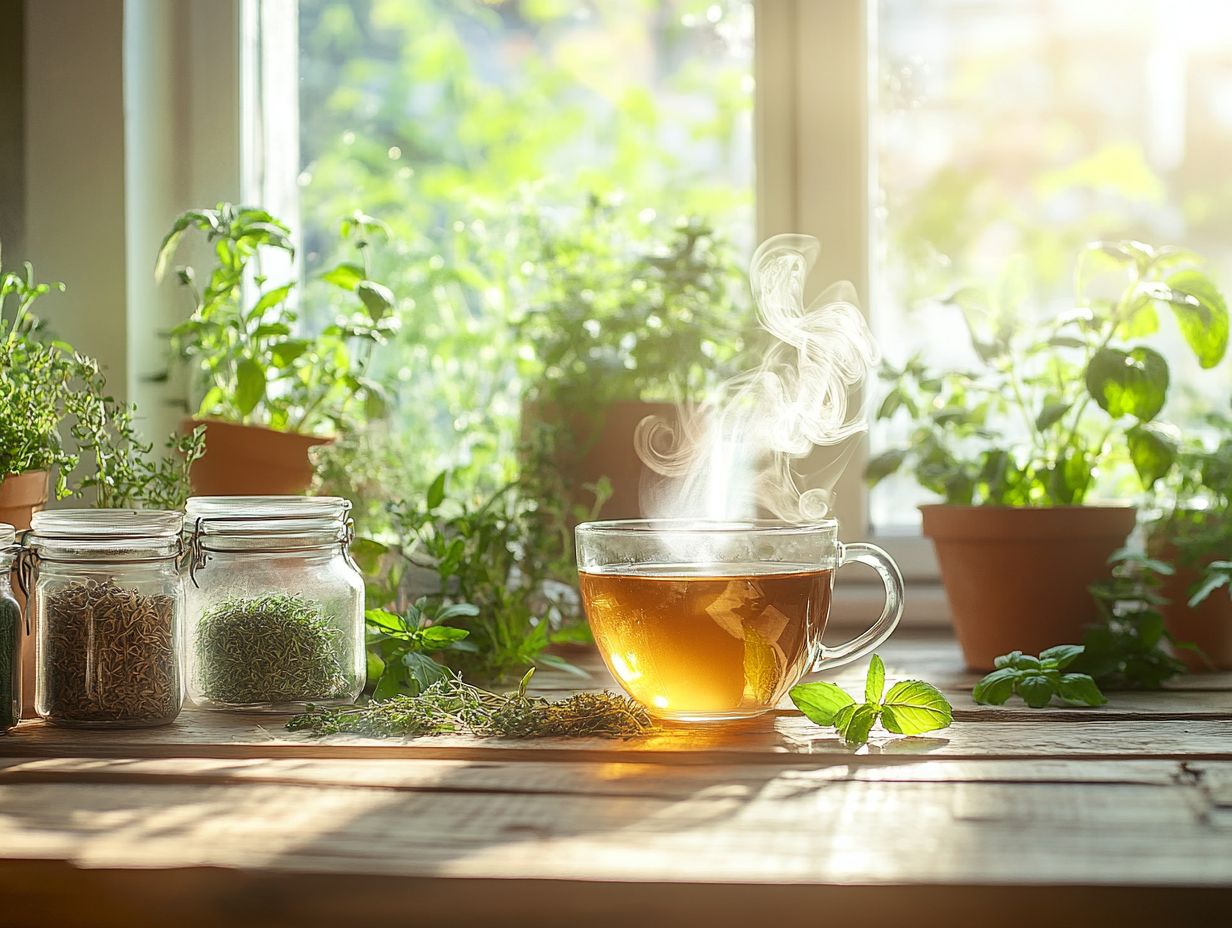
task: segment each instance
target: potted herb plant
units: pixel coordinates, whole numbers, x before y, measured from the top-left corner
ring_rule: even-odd
[[[1216,365],[1227,351],[1228,315],[1224,298],[1190,253],[1133,242],[1091,244],[1079,259],[1075,308],[1038,324],[1025,325],[1014,302],[967,289],[948,299],[966,322],[977,365],[937,372],[918,357],[883,373],[892,385],[877,414],[879,420],[908,416],[912,425],[907,442],[870,460],[866,477],[874,483],[903,468],[944,502],[922,507],[924,533],[934,541],[956,631],[969,667],[990,670],[996,657],[1015,649],[1035,654],[1060,642],[1080,641],[1091,611],[1088,588],[1106,574],[1109,556],[1122,546],[1135,523],[1136,511],[1128,505],[1093,504],[1097,492],[1111,490],[1120,496],[1150,488],[1174,468],[1177,452],[1176,432],[1160,422],[1170,381],[1167,359],[1144,341],[1159,329],[1161,312],[1170,311],[1183,338],[1204,369]],[[1137,488],[1116,481],[1126,469],[1136,473]]]
[[[606,476],[611,491],[602,513],[611,518],[638,516],[642,466],[634,447],[634,431],[646,416],[675,417],[675,401],[699,399],[706,386],[733,372],[733,362],[743,347],[746,316],[737,310],[735,298],[745,280],[727,245],[702,219],[682,219],[664,233],[613,205],[596,202],[565,230],[544,234],[532,263],[536,269],[526,308],[515,320],[521,339],[538,364],[523,404],[523,437],[530,453],[528,465],[560,474],[568,499],[589,509],[594,487]]]
[[[156,272],[161,277],[186,232],[200,232],[217,260],[203,281],[190,265],[176,268],[179,281],[193,296],[193,313],[170,333],[177,353],[193,367],[201,396],[195,415],[184,422],[184,431],[206,426],[206,453],[192,471],[193,490],[200,495],[295,494],[307,491],[314,472],[308,451],[347,427],[360,408],[371,418],[384,414],[384,388],[368,375],[374,351],[398,326],[394,297],[387,287],[371,279],[369,251],[374,238],[388,236],[383,224],[359,211],[341,222],[341,235],[354,244],[357,260],[338,263],[318,279],[349,294],[346,309],[312,338],[305,333],[293,301],[295,281],[273,285],[262,270],[262,260],[277,252],[286,264],[295,255],[288,227],[264,210],[224,203],[213,209],[190,210],[178,218],[160,246]]]
[[[1196,441],[1181,451],[1175,477],[1166,491],[1169,502],[1161,516],[1148,527],[1148,545],[1154,555],[1172,565],[1175,571],[1164,578],[1160,593],[1164,601],[1159,607],[1168,631],[1177,640],[1192,643],[1195,647],[1178,649],[1178,655],[1191,671],[1232,669],[1232,417],[1222,414],[1210,417],[1217,437],[1206,444]]]
[[[0,271],[0,451],[0,522],[12,524],[19,530],[29,529],[31,516],[44,507],[48,497],[51,471],[57,471],[57,496],[67,493],[66,473],[77,463],[63,445],[58,430],[63,397],[61,388],[68,375],[62,352],[40,346],[34,341],[39,324],[31,309],[37,299],[54,289],[64,291],[63,283],[37,283],[30,263],[25,264],[23,274]]]

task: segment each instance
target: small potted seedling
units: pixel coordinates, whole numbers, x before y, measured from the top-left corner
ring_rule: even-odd
[[[937,371],[918,357],[884,372],[891,386],[880,407],[877,419],[910,418],[909,441],[872,459],[866,475],[873,484],[903,468],[943,502],[922,507],[923,533],[934,541],[956,631],[969,667],[990,670],[996,657],[1016,649],[1035,654],[1060,642],[1080,641],[1093,612],[1088,587],[1107,574],[1109,556],[1123,545],[1135,522],[1135,509],[1125,503],[1172,472],[1177,456],[1177,431],[1160,421],[1170,382],[1168,360],[1146,341],[1161,328],[1161,315],[1169,314],[1202,368],[1212,368],[1225,356],[1229,317],[1223,296],[1189,252],[1131,242],[1089,245],[1079,260],[1074,308],[1042,323],[1024,325],[1018,304],[966,288],[948,299],[968,329],[975,362],[971,366]],[[1121,502],[1095,501],[1099,486],[1115,486]],[[1114,480],[1123,470],[1136,473],[1135,487]]]
[[[170,333],[174,349],[191,367],[200,399],[194,415],[182,424],[185,431],[205,426],[206,454],[192,469],[193,492],[202,495],[294,494],[306,491],[314,475],[309,449],[327,442],[361,410],[370,418],[382,416],[385,403],[383,387],[367,375],[375,348],[398,328],[394,297],[387,287],[371,279],[369,249],[374,238],[387,236],[384,224],[359,212],[343,220],[340,232],[355,245],[357,261],[338,263],[319,277],[348,295],[345,310],[315,336],[307,334],[293,301],[296,282],[274,284],[261,272],[262,259],[274,251],[288,259],[295,254],[288,227],[264,210],[224,203],[213,209],[190,210],[178,218],[160,247],[156,272],[161,277],[186,232],[198,232],[217,260],[204,279],[190,265],[176,268],[179,281],[193,296],[193,312]]]

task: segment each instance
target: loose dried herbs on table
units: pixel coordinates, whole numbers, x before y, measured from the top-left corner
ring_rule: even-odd
[[[210,702],[235,706],[266,704],[271,705],[337,698],[346,692],[349,685],[343,659],[349,649],[345,634],[320,607],[297,595],[271,594],[255,597],[238,597],[224,600],[201,616],[195,631],[196,688]]]
[[[105,723],[156,725],[171,721],[179,712],[182,696],[175,638],[176,600],[168,594],[144,594],[109,580],[79,580],[41,593],[42,650],[39,713],[53,723],[72,726]]]
[[[557,702],[525,694],[531,671],[516,692],[500,695],[465,683],[460,676],[452,674],[431,684],[416,696],[398,696],[363,706],[335,708],[314,708],[287,721],[287,729],[321,735],[345,733],[376,737],[470,734],[483,737],[524,738],[559,737],[631,737],[649,732],[653,724],[646,710],[629,698],[608,693],[579,693]]]

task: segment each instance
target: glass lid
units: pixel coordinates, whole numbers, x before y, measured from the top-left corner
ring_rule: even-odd
[[[66,509],[38,512],[32,516],[32,534],[41,540],[92,540],[105,541],[120,538],[174,539],[183,529],[183,515],[179,512],[159,510],[95,509]]]
[[[348,500],[338,497],[273,496],[203,496],[190,498],[187,503],[187,525],[191,531],[203,534],[301,534],[324,530],[337,530],[343,526],[351,507]]]

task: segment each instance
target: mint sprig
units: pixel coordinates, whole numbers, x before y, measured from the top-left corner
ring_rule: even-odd
[[[1073,644],[1056,646],[1042,651],[1038,657],[1014,651],[995,659],[993,672],[984,677],[973,689],[973,698],[978,703],[989,705],[1002,705],[1016,692],[1031,709],[1047,707],[1055,697],[1072,706],[1096,707],[1105,704],[1107,700],[1092,677],[1082,673],[1061,672],[1083,653],[1085,647]]]
[[[952,709],[945,697],[932,685],[918,680],[899,681],[885,693],[885,666],[879,655],[872,655],[865,686],[865,701],[860,703],[834,683],[822,682],[797,685],[790,690],[789,695],[793,702],[804,715],[820,727],[835,727],[848,744],[858,745],[867,743],[872,729],[879,719],[886,731],[896,734],[916,735],[949,727],[952,722]]]

